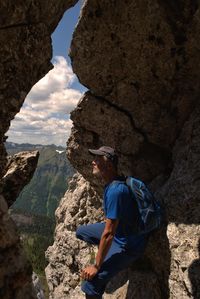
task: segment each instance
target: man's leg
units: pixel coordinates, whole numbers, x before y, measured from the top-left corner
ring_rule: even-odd
[[[76,232],[76,237],[79,239],[91,244],[98,245],[99,245],[100,239],[105,227],[105,223],[94,223],[96,224],[92,224],[79,226]],[[92,295],[84,294],[86,295],[86,299],[99,299],[102,297]]]
[[[122,248],[114,241],[113,242],[109,251],[99,271],[95,277],[90,281],[83,281],[82,286],[82,290],[84,293],[92,297],[87,297],[85,298],[92,299],[98,299],[102,298],[102,296],[105,290],[105,287],[112,277],[122,270],[129,267],[134,260],[138,259],[141,255],[141,254],[137,252],[133,252],[129,253]]]
[[[76,232],[76,237],[79,239],[91,244],[98,245],[100,241],[102,233],[103,233],[105,227],[105,223],[94,223],[96,224],[83,225],[79,226]]]

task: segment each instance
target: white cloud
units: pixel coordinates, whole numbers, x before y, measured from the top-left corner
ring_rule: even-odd
[[[72,124],[71,120],[69,120],[69,114],[74,108],[82,95],[80,91],[70,88],[70,87],[76,78],[64,57],[58,55],[54,60],[54,69],[50,71],[47,75],[34,85],[27,97],[23,106],[12,122],[10,129],[7,134],[9,137],[8,141],[12,140],[14,142],[22,143],[22,142],[46,144],[50,144],[65,145],[67,139],[69,135]]]

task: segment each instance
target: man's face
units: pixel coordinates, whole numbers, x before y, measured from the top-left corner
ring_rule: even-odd
[[[103,173],[105,173],[108,169],[108,162],[109,162],[106,158],[105,156],[96,155],[93,160],[92,163],[93,171],[92,169],[93,174],[99,177],[101,177]]]

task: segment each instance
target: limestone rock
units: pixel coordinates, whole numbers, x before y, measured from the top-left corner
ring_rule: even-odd
[[[0,178],[5,174],[6,160],[7,155],[5,147],[3,142],[1,140],[0,145]],[[1,189],[1,183],[0,185],[0,191]]]
[[[200,215],[200,167],[200,117],[200,106],[198,102],[195,108],[189,119],[185,124],[183,128],[182,133],[176,143],[173,153],[174,167],[169,179],[166,184],[156,193],[165,203],[170,224],[167,230],[167,236],[169,240],[169,249],[171,253],[170,269],[169,284],[171,298],[199,298],[200,294],[199,280],[200,274],[200,268],[194,266],[199,263],[199,247],[200,227],[199,223]]]
[[[171,2],[161,1],[140,0],[134,1],[129,0],[125,1],[86,0],[82,12],[82,16],[74,33],[70,52],[73,69],[83,84],[96,96],[102,97],[114,105],[121,108],[130,114],[137,129],[145,135],[148,141],[162,148],[166,148],[170,150],[184,122],[188,117],[199,91],[199,75],[196,71],[199,65],[199,11],[196,2],[179,1],[173,4]],[[96,111],[91,104],[90,110]]]
[[[40,80],[52,67],[51,61],[52,56],[51,39],[51,34],[60,20],[66,9],[74,5],[78,0],[46,0],[42,1],[36,0],[21,1],[21,0],[12,1],[2,0],[0,3],[0,13],[1,17],[0,22],[0,54],[1,58],[0,67],[0,101],[1,105],[0,114],[0,179],[5,175],[6,169],[6,151],[3,143],[7,139],[4,135],[8,129],[11,121],[19,111],[27,94],[36,82]],[[36,297],[32,288],[31,275],[32,269],[22,253],[22,250],[19,244],[19,237],[17,233],[15,225],[6,212],[7,208],[5,200],[0,195],[0,222],[1,226],[0,233],[1,268],[0,271],[0,298],[5,299],[35,299]],[[17,198],[9,199],[9,204]],[[0,191],[2,191],[2,182],[0,182]],[[16,185],[15,191],[18,190]]]
[[[70,7],[75,5],[78,0],[67,0],[69,1],[61,0],[59,1],[49,0],[48,3],[44,1],[42,2],[38,0],[34,1],[30,0],[26,1],[25,3],[19,0],[16,0],[14,4],[12,1],[2,1],[0,8],[0,13],[2,17],[0,21],[0,26],[3,30],[9,27],[22,26],[30,25],[36,23],[44,23],[52,32],[58,24],[57,19],[61,18],[66,9],[70,8]]]
[[[148,299],[152,298],[161,299],[160,290],[157,283],[157,279],[154,273],[152,272],[131,271],[131,269],[123,271],[111,280],[106,289],[104,299],[120,299],[124,298],[131,299],[141,299],[139,298]]]
[[[27,260],[23,252],[20,242],[19,236],[14,222],[9,216],[7,212],[7,204],[3,196],[0,196],[0,231],[1,235],[0,242],[1,253],[0,258],[0,297],[3,299],[9,299],[14,298],[18,299],[25,298],[36,299],[35,293],[32,287],[31,275],[32,269],[31,265]]]
[[[127,174],[131,173],[152,183],[157,197],[166,205],[166,222],[162,230],[152,235],[144,258],[145,270],[143,272],[141,265],[133,271],[132,278],[136,274],[142,279],[136,291],[126,282],[120,288],[120,294],[128,299],[134,294],[134,298],[169,298],[174,299],[199,298],[199,223],[199,192],[200,154],[199,147],[200,115],[199,102],[200,80],[198,71],[200,62],[199,56],[200,42],[199,34],[200,22],[200,10],[197,2],[178,1],[174,2],[170,1],[125,1],[87,0],[84,5],[81,18],[74,34],[71,46],[72,67],[82,83],[90,90],[85,94],[72,114],[73,128],[68,143],[68,157],[77,170],[95,186],[89,167],[91,160],[87,149],[105,144],[116,148],[120,157],[120,170]],[[150,282],[145,286],[146,294],[142,293],[144,281]],[[117,299],[119,290],[115,290],[112,296]],[[151,293],[150,284],[153,282],[154,287]],[[131,278],[129,273],[129,283]]]
[[[145,298],[146,294],[150,298],[164,298],[177,299],[200,298],[200,266],[200,227],[199,223],[200,215],[199,203],[200,193],[200,182],[199,178],[200,170],[200,138],[199,134],[200,130],[200,106],[199,102],[184,126],[182,132],[173,149],[173,156],[174,166],[170,176],[164,185],[157,189],[156,196],[165,203],[167,218],[169,222],[168,226],[163,228],[162,230],[151,237],[145,256],[144,263],[145,269],[142,269],[141,264],[134,270],[138,271],[140,277],[145,273],[146,277],[144,281],[142,280],[135,294],[135,286],[127,285],[125,280],[124,284],[114,295],[118,293],[122,294],[122,298]],[[151,281],[153,272],[155,292],[154,295],[148,288],[152,283],[147,284],[146,288],[146,293],[141,296],[142,286],[145,281]],[[138,280],[135,276],[135,271],[127,277],[132,281]]]
[[[32,277],[33,285],[37,295],[37,299],[45,299],[44,295],[44,291],[41,284],[40,280],[37,274],[33,272]]]
[[[117,1],[95,0],[85,0],[82,16],[74,34],[71,49],[72,65],[82,84],[88,87],[89,91],[72,114],[74,125],[68,145],[68,155],[77,170],[95,186],[95,182],[91,178],[89,166],[91,159],[87,151],[88,147],[96,147],[106,143],[117,148],[120,156],[120,170],[140,177],[153,182],[157,195],[166,205],[167,219],[169,223],[151,239],[144,260],[144,270],[141,263],[128,274],[129,279],[111,294],[106,295],[115,298],[125,296],[129,299],[133,295],[137,297],[160,299],[199,298],[199,189],[199,113],[198,101],[200,86],[199,74],[200,62],[199,56],[200,42],[199,30],[200,26],[200,9],[197,1],[179,1],[121,0]],[[5,174],[6,153],[3,144],[10,121],[20,109],[25,97],[35,83],[51,69],[51,44],[50,35],[66,9],[75,4],[78,0],[25,1],[16,0],[14,4],[5,0],[0,3],[1,22],[0,51],[1,58],[0,79],[1,84],[0,139],[0,178]],[[51,299],[76,298],[81,297],[78,270],[94,256],[93,248],[75,240],[75,229],[79,224],[102,219],[101,201],[96,192],[82,177],[76,176],[57,211],[57,225],[54,244],[49,248],[47,255],[50,263],[46,271],[50,288]],[[14,224],[7,214],[7,206],[4,198],[0,196],[1,252],[0,297],[4,299],[34,298],[31,282],[31,268],[23,256]],[[124,272],[121,279],[128,278]],[[135,277],[139,280],[137,284]]]
[[[168,226],[164,226],[162,230],[152,235],[144,258],[133,266],[129,270],[119,274],[109,284],[106,291],[105,299],[118,298],[125,298],[129,299],[133,298],[164,299],[178,299],[199,298],[200,256],[199,239],[200,233],[199,216],[199,200],[200,196],[199,191],[199,176],[200,166],[199,162],[200,144],[199,136],[200,126],[200,107],[198,103],[189,119],[185,124],[181,134],[177,141],[173,150],[173,170],[163,186],[160,187],[160,183],[158,179],[154,187],[157,185],[156,195],[166,206],[167,219],[169,223]],[[73,190],[71,187],[70,204],[67,204],[67,210],[61,205],[58,209],[57,218],[58,224],[57,229],[64,230],[64,225],[60,226],[59,222],[66,223],[65,214],[74,213],[74,216],[80,212],[79,205],[79,198],[82,197],[82,191],[84,187],[83,179],[78,178],[79,183]],[[78,266],[75,272],[68,268],[68,274],[63,270],[65,275],[75,275],[84,263],[85,252],[83,243],[82,247],[78,247],[79,241],[75,240],[70,231],[66,228],[65,234],[70,234],[71,238],[67,240],[69,246],[68,251],[75,249],[76,255],[76,262],[69,261]],[[75,298],[80,299],[84,298],[79,286],[77,277],[76,283],[73,287],[69,287],[66,293],[71,298]],[[53,246],[55,252],[51,251],[50,256],[55,258],[62,252],[60,243],[56,245],[57,241],[57,236]],[[83,218],[85,222],[90,221],[94,212],[91,209],[89,213],[87,205],[83,205],[85,209]],[[53,298],[62,298],[64,281],[60,279],[57,287],[61,293],[58,297],[55,294]],[[48,268],[48,275],[54,277],[58,270]],[[70,221],[74,230],[82,222]],[[52,287],[52,295],[56,291],[56,287]],[[60,234],[59,240],[63,239]],[[84,196],[88,196],[87,191]],[[58,265],[54,265],[59,269]],[[73,184],[75,187],[75,180]]]
[[[136,128],[129,113],[112,105],[107,101],[102,98],[95,97],[88,92],[83,96],[76,109],[70,114],[74,124],[71,135],[68,141],[68,148],[67,146],[68,157],[73,164],[80,172],[83,176],[93,182],[91,167],[92,156],[88,153],[88,148],[96,148],[102,144],[112,146],[116,148],[119,156],[119,172],[128,175],[133,174],[147,180],[149,180],[161,173],[167,168],[170,160],[170,154],[165,150],[161,149],[147,141],[143,133]]]
[[[9,158],[7,166],[7,171],[2,180],[2,193],[8,204],[8,206],[11,206],[14,202],[25,185],[27,185],[31,179],[37,166],[37,164],[39,156],[39,151],[35,151],[31,152],[21,152]]]
[[[68,157],[80,173],[91,182],[86,161],[90,161],[86,149],[93,146],[97,147],[105,143],[116,148],[120,155],[121,170],[139,177],[147,181],[153,180],[156,176],[164,172],[171,173],[171,155],[173,146],[185,121],[189,117],[199,93],[200,85],[199,75],[196,71],[199,65],[199,55],[200,39],[198,34],[200,26],[200,13],[197,6],[192,3],[182,2],[181,6],[167,4],[163,1],[152,2],[148,0],[140,1],[109,1],[87,0],[84,5],[81,17],[74,33],[71,45],[71,56],[73,69],[83,84],[91,90],[86,94],[72,114],[72,118],[74,125],[71,136],[68,142]]]
[[[66,0],[35,1],[29,0],[25,2],[18,0],[14,2],[3,0],[0,5],[0,16],[1,14],[0,27],[1,31],[0,38],[0,54],[1,58],[0,71],[0,87],[1,93],[0,98],[1,106],[0,117],[1,121],[0,128],[0,141],[3,142],[5,133],[8,129],[11,121],[20,109],[27,94],[35,83],[45,75],[52,67],[50,60],[52,55],[51,44],[51,35],[66,9],[76,4],[77,0]],[[0,148],[1,155],[3,152],[0,178],[3,174],[3,170],[5,165],[5,151],[1,143]]]
[[[54,244],[46,251],[46,256],[49,261],[49,264],[45,271],[50,292],[50,299],[56,299],[71,298],[74,289],[80,285],[80,278],[79,271],[82,267],[90,262],[94,255],[93,248],[87,245],[83,242],[76,240],[75,231],[78,225],[87,223],[88,221],[95,222],[101,219],[103,215],[101,207],[101,202],[96,192],[91,188],[89,183],[84,180],[79,174],[76,174],[69,183],[69,188],[62,200],[59,207],[56,211],[57,224],[56,227]],[[78,299],[76,292],[76,298]]]

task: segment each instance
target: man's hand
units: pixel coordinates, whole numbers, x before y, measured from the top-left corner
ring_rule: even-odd
[[[81,274],[81,278],[85,280],[90,280],[96,275],[98,271],[97,267],[93,266],[95,265],[91,265],[89,266],[88,266],[84,269],[82,270]]]
[[[118,225],[119,221],[118,219],[110,219],[106,218],[106,221],[105,228],[102,234],[99,246],[98,252],[96,258],[96,265],[98,266],[92,265],[91,265],[82,270],[81,274],[81,278],[85,280],[91,280],[97,273],[102,264],[107,253],[108,252],[115,234],[116,229]]]

